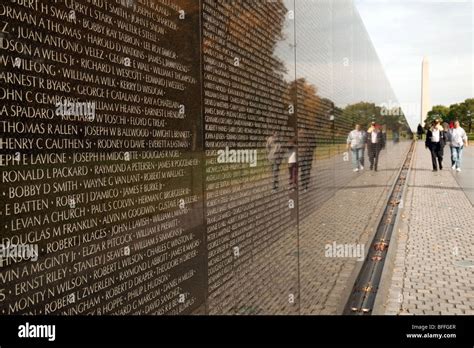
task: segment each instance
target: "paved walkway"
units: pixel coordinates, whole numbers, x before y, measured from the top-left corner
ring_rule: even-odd
[[[468,148],[465,154],[465,170],[461,173],[455,173],[450,168],[449,148],[445,153],[445,165],[448,169],[435,173],[431,172],[431,160],[428,152],[420,141],[417,146],[407,193],[404,216],[401,227],[396,237],[398,241],[393,272],[387,298],[385,300],[385,314],[434,314],[474,314],[474,267],[469,267],[470,260],[474,261],[474,208],[468,196],[472,197],[472,190],[474,178],[472,171],[474,147]]]
[[[311,181],[308,192],[299,191],[298,196],[299,205],[297,217],[281,229],[278,221],[267,234],[266,241],[255,249],[256,237],[252,241],[254,248],[248,257],[244,256],[236,259],[231,267],[230,279],[209,298],[208,306],[210,314],[341,314],[362,263],[353,257],[326,257],[325,252],[326,246],[335,242],[340,245],[353,244],[362,244],[368,250],[377,225],[378,219],[395,178],[411,143],[407,141],[394,145],[389,141],[387,148],[380,154],[379,172],[366,170],[356,173],[352,171],[350,161],[344,160],[343,154],[320,160],[316,158],[311,173]],[[288,207],[288,189],[284,186],[278,193],[272,194],[270,185],[264,196],[274,200],[279,199],[281,205]],[[283,185],[288,182],[287,169],[283,167],[281,179]],[[282,221],[288,221],[283,215]]]
[[[378,222],[395,179],[408,151],[411,142],[406,141],[395,145],[389,142],[386,150],[382,151],[380,156],[379,171],[375,172],[367,170],[353,174],[350,162],[336,161],[333,173],[336,191],[326,197],[324,203],[319,205],[308,214],[308,208],[301,215],[299,223],[299,238],[300,256],[299,261],[301,302],[300,307],[300,314],[321,315],[342,314],[343,309],[354,284],[357,275],[362,263],[355,258],[325,257],[325,246],[335,242],[340,245],[362,244],[366,253],[370,247]],[[308,196],[319,197],[318,190],[325,188],[320,186],[313,192],[308,192]],[[320,171],[316,170],[314,175],[316,180],[321,180]],[[319,162],[316,168],[327,168],[327,164]],[[365,167],[369,167],[367,158]],[[345,184],[343,178],[347,178]]]
[[[474,207],[474,145],[465,149],[463,156],[462,170],[462,174],[455,176],[458,183],[462,188],[467,197],[470,201]]]

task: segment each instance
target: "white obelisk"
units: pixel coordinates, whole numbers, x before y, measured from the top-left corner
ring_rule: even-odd
[[[427,117],[427,113],[431,110],[430,92],[429,77],[429,61],[427,57],[424,57],[422,64],[422,75],[421,98],[421,121],[420,123],[423,127]]]

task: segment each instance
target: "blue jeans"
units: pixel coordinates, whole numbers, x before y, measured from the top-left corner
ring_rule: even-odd
[[[463,146],[459,146],[461,147],[451,147],[452,153],[452,158],[453,164],[454,166],[455,164],[456,168],[461,168],[462,156],[463,150]]]
[[[352,148],[352,164],[354,169],[358,169],[359,167],[364,165],[364,148]]]

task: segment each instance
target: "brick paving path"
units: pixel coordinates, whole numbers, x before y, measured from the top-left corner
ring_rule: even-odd
[[[250,258],[236,260],[230,279],[220,294],[209,298],[208,306],[210,314],[341,314],[345,302],[354,283],[357,268],[362,263],[353,258],[329,258],[325,256],[325,246],[334,242],[341,244],[362,243],[367,251],[376,228],[378,220],[392,184],[410,146],[410,142],[402,142],[395,146],[390,143],[380,156],[379,170],[377,173],[366,170],[358,173],[352,173],[350,161],[344,161],[343,155],[337,155],[329,159],[314,161],[311,176],[311,183],[308,192],[299,191],[299,219],[282,234],[275,235],[268,241],[260,252],[253,252]],[[285,188],[276,197],[288,197]],[[287,181],[284,177],[282,183]]]
[[[445,165],[448,169],[435,173],[431,172],[431,162],[429,153],[420,141],[417,145],[405,203],[406,207],[403,220],[407,227],[398,231],[398,241],[393,272],[387,298],[385,300],[385,314],[414,314],[418,315],[455,314],[474,314],[474,267],[461,266],[462,262],[474,261],[474,208],[463,190],[459,185],[456,176],[467,175],[467,171],[455,174],[449,167],[449,148],[445,152]],[[474,148],[466,148],[466,156],[472,156]],[[465,177],[461,182],[467,182]],[[471,175],[471,184],[474,179]]]
[[[341,314],[345,303],[354,283],[354,278],[361,263],[354,258],[331,258],[325,257],[325,245],[335,242],[339,244],[363,244],[366,252],[370,246],[378,221],[391,187],[404,160],[411,142],[402,142],[395,146],[390,143],[380,156],[379,171],[375,172],[367,170],[360,173],[352,173],[350,163],[342,164],[336,162],[336,176],[352,175],[352,179],[345,186],[341,187],[320,207],[305,218],[299,222],[300,252],[300,276],[301,314],[321,315],[330,314]],[[370,166],[366,158],[366,169]],[[324,162],[317,165],[324,166]]]

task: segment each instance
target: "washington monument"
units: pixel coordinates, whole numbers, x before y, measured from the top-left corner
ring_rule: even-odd
[[[426,57],[424,57],[422,63],[422,75],[421,98],[421,120],[420,124],[423,126],[427,117],[427,113],[429,112],[431,108],[430,103],[431,105],[430,96],[429,71],[429,59]]]

